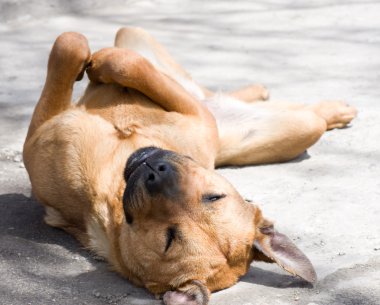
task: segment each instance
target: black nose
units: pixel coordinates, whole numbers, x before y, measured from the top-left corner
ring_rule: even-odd
[[[168,194],[175,189],[176,181],[176,174],[174,169],[172,165],[166,161],[159,160],[155,161],[150,161],[146,162],[147,169],[144,174],[145,176],[145,185],[147,189],[151,194],[155,194],[159,193]]]

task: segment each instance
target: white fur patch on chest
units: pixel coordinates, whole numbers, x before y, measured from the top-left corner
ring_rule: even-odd
[[[59,211],[52,207],[45,207],[45,211],[46,215],[45,214],[44,220],[47,224],[53,227],[61,228],[65,228],[63,227],[67,226],[67,223],[64,219]]]
[[[110,220],[110,215],[108,207],[106,203],[96,205],[92,214],[88,219],[87,226],[87,233],[89,241],[89,248],[95,252],[98,255],[108,260],[110,256],[111,248],[110,241],[107,232],[107,228],[109,228]]]

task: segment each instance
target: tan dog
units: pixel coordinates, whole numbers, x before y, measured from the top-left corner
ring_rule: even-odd
[[[137,285],[145,287],[155,294],[164,294],[164,304],[207,304],[210,292],[231,286],[247,271],[253,259],[277,263],[286,270],[313,283],[316,279],[315,271],[306,256],[285,236],[275,231],[272,223],[263,217],[258,207],[244,200],[228,182],[214,171],[214,166],[254,164],[285,161],[296,157],[317,141],[326,130],[344,126],[354,118],[357,110],[340,102],[324,102],[310,106],[280,103],[249,103],[268,98],[268,93],[263,86],[256,85],[225,95],[216,95],[196,84],[156,41],[142,29],[120,29],[116,37],[116,47],[101,50],[91,55],[86,39],[78,33],[65,33],[58,37],[50,53],[46,83],[32,119],[24,147],[24,161],[29,174],[34,195],[46,208],[45,221],[50,225],[61,228],[74,235],[84,245],[107,259],[117,271]],[[85,67],[91,81],[81,100],[75,106],[71,102],[74,82],[82,77]]]

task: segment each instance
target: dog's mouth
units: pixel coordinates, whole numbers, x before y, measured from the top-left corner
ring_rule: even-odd
[[[137,150],[129,157],[126,166],[124,175],[127,182],[130,177],[139,167],[145,163],[147,159],[151,157],[160,151],[162,150],[156,147],[146,147]]]

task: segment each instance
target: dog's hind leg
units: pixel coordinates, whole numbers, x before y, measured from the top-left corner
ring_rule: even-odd
[[[200,100],[214,95],[215,93],[208,89],[200,85],[194,81],[189,73],[180,65],[176,61],[170,54],[163,45],[159,43],[156,39],[143,29],[132,27],[126,27],[120,29],[117,33],[115,39],[115,46],[123,48],[127,48],[132,50],[149,60],[156,68],[168,75],[182,85],[188,92],[192,94]],[[244,101],[248,102],[263,101],[269,99],[269,92],[263,85],[255,84],[233,91],[227,93],[227,94]]]
[[[340,101],[323,101],[318,103],[306,106],[305,105],[305,109],[310,110],[325,120],[327,124],[327,131],[335,128],[343,128],[348,124],[355,118],[357,114],[357,110],[353,107],[344,102]]]
[[[168,75],[179,83],[190,93],[199,99],[202,99],[213,96],[215,93],[208,89],[199,85],[194,81],[189,73],[179,65],[166,49],[164,46],[159,43],[156,39],[143,29],[131,27],[126,27],[120,29],[117,33],[115,39],[115,46],[123,48],[127,48],[133,50],[147,59],[158,69]],[[245,87],[235,91],[229,92],[227,94],[244,101],[250,102],[267,100],[269,97],[269,91],[263,86],[258,84]]]
[[[212,124],[214,119],[207,109],[202,103],[179,84],[175,79],[160,71],[144,57],[130,49],[114,48],[105,48],[93,54],[90,67],[86,71],[91,81],[95,83],[115,83],[127,88],[132,88],[144,94],[148,97],[155,103],[167,111],[173,111],[185,115],[192,115],[206,120]]]
[[[328,103],[321,103],[311,106],[276,103],[255,103],[250,105],[231,98],[227,96],[220,96],[206,101],[206,104],[214,115],[217,122],[220,138],[220,144],[215,166],[257,164],[281,162],[287,161],[295,158],[316,142],[326,130],[335,125],[346,124],[355,116],[356,110],[352,107],[342,110],[342,104],[338,102]]]
[[[26,142],[39,126],[52,117],[71,107],[71,102],[74,82],[81,79],[83,75],[85,67],[89,63],[91,55],[86,38],[80,34],[71,32],[67,32],[60,35],[56,40],[53,46],[49,57],[46,81],[38,103],[35,108],[28,132]]]
[[[152,36],[142,28],[134,27],[123,27],[117,33],[115,39],[115,47],[127,48],[139,54],[149,60],[157,68],[169,75],[179,75],[183,77],[191,79],[190,74],[183,69],[168,52],[163,45],[162,45]]]
[[[269,99],[269,92],[263,85],[259,84],[252,84],[254,85],[247,86],[237,90],[229,92],[227,94],[233,97],[238,99],[238,100],[250,103],[260,101],[265,101]]]
[[[169,53],[163,45],[159,43],[156,39],[143,29],[134,27],[123,27],[117,33],[115,39],[115,47],[127,48],[141,55],[154,65],[157,69],[174,79],[190,93],[197,98],[200,99],[213,95],[214,93],[196,83],[188,72],[179,64],[176,61]]]

